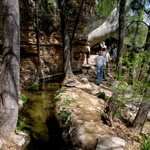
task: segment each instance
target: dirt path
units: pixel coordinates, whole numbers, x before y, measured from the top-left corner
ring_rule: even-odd
[[[66,112],[71,115],[69,117],[71,122],[69,131],[68,132],[72,142],[72,144],[83,150],[96,150],[94,149],[96,142],[97,138],[103,135],[113,135],[119,137],[123,139],[127,142],[126,149],[124,150],[138,150],[139,145],[137,136],[132,133],[129,128],[126,127],[126,124],[116,117],[115,116],[114,123],[115,128],[112,128],[106,124],[102,121],[101,116],[103,112],[105,104],[105,100],[98,98],[97,94],[101,91],[105,93],[106,95],[110,97],[111,96],[113,92],[112,87],[113,82],[116,82],[114,78],[109,77],[108,76],[107,81],[103,81],[103,82],[100,86],[96,85],[97,81],[97,76],[96,67],[94,67],[94,58],[98,55],[91,55],[90,59],[89,60],[89,64],[84,63],[82,67],[86,69],[84,73],[77,76],[79,81],[80,81],[80,84],[73,88],[62,87],[65,92],[60,94],[62,100],[57,103],[58,120],[61,121],[61,114],[63,114]],[[110,65],[109,69],[109,73],[112,77],[114,73],[114,68]],[[67,103],[68,104],[70,105],[64,106]]]

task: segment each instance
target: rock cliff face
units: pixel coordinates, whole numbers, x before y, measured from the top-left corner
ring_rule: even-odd
[[[53,1],[49,2],[46,0],[41,1],[43,2],[39,2],[39,15],[40,33],[39,37],[40,45],[40,55],[42,66],[40,74],[40,78],[46,77],[52,75],[63,72],[63,55],[62,46],[61,27],[60,18],[59,14],[61,10],[58,9],[57,3]],[[20,9],[21,31],[21,70],[20,74],[21,78],[21,83],[25,86],[34,81],[37,70],[37,50],[36,43],[35,20],[35,10],[34,5],[35,7],[34,1],[30,0],[20,0]],[[72,69],[77,70],[81,69],[84,59],[85,45],[87,41],[87,35],[83,34],[84,29],[89,18],[92,13],[94,4],[95,4],[94,0],[86,0],[83,6],[76,32],[73,42],[73,46],[72,51],[73,51],[72,62],[73,60]],[[68,0],[69,16],[69,32],[71,37],[77,15],[82,0]],[[0,43],[2,46],[2,28],[0,31]],[[0,19],[2,25],[2,16]]]

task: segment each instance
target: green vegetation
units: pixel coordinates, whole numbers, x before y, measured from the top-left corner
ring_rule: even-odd
[[[23,129],[25,126],[25,118],[19,118],[18,121],[16,129],[15,127],[15,132],[16,132]]]
[[[142,135],[142,139],[140,140],[139,138],[140,144],[141,142],[140,149],[141,150],[149,150],[150,146],[150,134],[147,135],[143,134]]]
[[[28,128],[26,128],[26,124],[25,121],[26,121],[24,117],[20,117],[18,118],[17,127],[15,129],[16,134],[19,130],[21,130],[28,135],[30,134],[31,130]]]
[[[141,96],[143,96],[144,90],[148,88],[149,86],[149,85],[146,81],[147,78],[143,76],[142,77],[140,80],[140,73],[143,72],[143,74],[146,74],[148,69],[148,65],[150,62],[150,53],[142,49],[138,52],[140,53],[134,53],[133,56],[133,58],[131,52],[126,52],[124,53],[123,64],[125,64],[125,69],[123,69],[123,73],[120,75],[118,75],[116,76],[120,83],[120,85],[116,88],[119,93],[119,94],[123,95],[128,92],[129,90],[132,95],[132,97],[136,97],[140,99]],[[143,61],[147,62],[143,64]]]
[[[74,98],[70,101],[75,102],[79,101],[78,100],[77,98]]]
[[[61,113],[62,121],[61,119],[62,123],[65,123],[70,115],[72,113],[69,113],[65,111]]]
[[[64,126],[62,136],[65,136],[66,134],[66,132],[67,134],[70,128],[71,122],[69,119],[66,124],[65,122],[65,128]]]
[[[58,13],[59,12],[63,11],[61,9],[57,9]]]
[[[115,98],[111,96],[110,99],[111,101],[115,101]]]
[[[32,83],[29,85],[29,89],[33,89],[34,88],[39,87],[39,83],[35,82],[36,83]]]
[[[106,100],[110,97],[106,96],[107,95],[103,92],[99,92],[98,94],[98,98],[102,98],[102,99]]]
[[[20,94],[21,99],[23,100],[23,104],[25,104],[27,101],[27,96],[24,94]]]
[[[61,113],[61,119],[62,117],[61,122],[62,125],[63,123],[63,131],[62,136],[65,136],[66,134],[66,132],[67,134],[70,128],[71,121],[72,120],[68,119],[71,114],[71,113],[65,111]]]
[[[125,43],[128,45],[136,46],[137,47],[141,47],[145,45],[146,37],[148,30],[147,26],[143,23],[142,24],[143,20],[143,16],[141,19],[141,16],[139,16],[136,14],[132,16],[129,15],[125,18],[130,21],[130,23],[125,31]]]
[[[105,99],[105,95],[106,96],[104,92],[99,92],[98,95],[99,98]]]
[[[54,100],[56,101],[60,101],[61,99],[63,108],[65,108],[70,104],[73,102],[75,102],[79,100],[76,98],[74,98],[70,100],[66,97],[64,96],[63,98],[62,94],[65,93],[66,93],[66,91],[61,89],[60,89],[56,91],[54,95],[55,96]]]
[[[54,95],[55,96],[54,99],[56,101],[60,101],[61,99],[62,94],[65,93],[66,93],[66,91],[61,89],[60,89],[56,91]]]
[[[66,90],[58,89],[60,90],[57,90],[55,94],[66,93]]]
[[[116,6],[117,5],[117,1],[115,0],[110,0],[112,1],[108,0],[97,0],[98,3],[96,4],[97,14],[98,16],[99,14],[100,18],[104,18],[103,19],[108,17],[112,11]]]
[[[70,104],[73,102],[77,102],[79,100],[74,98],[71,100],[67,99],[69,98],[64,98],[66,99],[63,99],[63,105],[62,103],[63,108],[65,108]]]
[[[62,136],[66,136],[70,128],[71,121],[69,117],[71,114],[70,112],[65,111],[65,108],[70,104],[78,101],[78,98],[67,99],[69,98],[64,95],[63,94],[63,93],[67,93],[65,92],[67,91],[60,89],[57,91],[56,91],[55,95],[55,99],[53,100],[61,100],[62,104],[61,103],[62,108],[62,112],[60,114],[61,118],[60,121],[61,119],[60,123],[62,130],[63,128]]]
[[[63,108],[64,108],[70,104],[71,104],[71,101],[67,98],[65,97],[63,100],[63,105],[62,103]]]

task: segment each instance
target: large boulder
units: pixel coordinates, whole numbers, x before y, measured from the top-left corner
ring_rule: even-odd
[[[102,135],[104,136],[100,136],[97,141],[96,150],[125,150],[126,142],[126,141],[118,137],[111,135]]]

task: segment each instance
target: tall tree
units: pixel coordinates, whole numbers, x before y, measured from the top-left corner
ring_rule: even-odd
[[[142,130],[146,119],[149,111],[150,109],[150,87],[149,89],[150,85],[150,62],[149,62],[146,60],[143,62],[147,64],[148,62],[148,71],[146,73],[147,75],[146,80],[145,82],[149,85],[146,87],[149,87],[145,89],[145,91],[144,95],[143,100],[140,105],[139,108],[139,109],[136,115],[135,119],[133,123],[133,128],[132,126],[133,130],[134,130],[139,133],[141,133]],[[148,32],[145,46],[145,50],[148,51],[149,54],[147,59],[150,60],[150,23],[149,25]]]
[[[19,83],[20,63],[20,30],[19,9],[19,4],[18,0],[2,0],[3,26],[3,49],[2,62],[2,66],[0,78],[0,129],[0,134],[5,135],[3,136],[8,136],[10,132],[14,131],[17,122],[18,116],[18,103]]]
[[[37,66],[37,70],[35,82],[39,82],[38,81],[40,75],[41,67],[40,52],[39,36],[39,27],[38,12],[38,0],[35,0],[35,10],[36,14],[35,12],[36,16],[36,38],[37,52],[37,57],[38,61]]]
[[[84,2],[86,0],[82,0],[80,5],[79,10],[77,14],[77,16],[75,20],[75,25],[74,26],[72,35],[70,43],[71,57],[71,62],[72,64],[72,59],[73,53],[72,55],[73,51],[72,53],[72,47],[75,34],[77,26],[78,25],[80,16]]]
[[[75,82],[74,78],[75,80],[75,78],[72,71],[71,64],[71,60],[70,45],[69,30],[68,23],[68,19],[67,4],[67,0],[58,0],[59,7],[61,11],[60,15],[61,19],[61,24],[62,38],[63,46],[64,62],[64,70],[65,76],[64,80],[62,84],[64,85],[67,84],[69,79],[73,79],[73,82]]]
[[[124,31],[125,17],[125,4],[126,0],[122,0],[120,1],[119,14],[119,40],[118,44],[117,59],[117,72],[119,75],[122,71],[122,61],[123,53],[124,39]]]
[[[148,30],[145,46],[145,51],[149,52],[148,53],[147,57],[146,58],[143,62],[143,65],[141,67],[145,66],[144,65],[144,64],[148,64],[148,71],[142,70],[143,74],[147,74],[147,76],[145,82],[147,85],[145,89],[143,100],[140,105],[134,121],[133,123],[133,127],[132,127],[136,132],[141,133],[142,130],[146,119],[149,111],[150,109],[150,87],[149,89],[150,85],[150,75],[149,77],[150,71],[150,60],[149,62],[150,58],[150,22],[148,26]],[[144,2],[142,6],[141,5],[142,11],[143,11],[147,13],[149,16],[150,12],[146,10],[145,6],[146,2],[146,0],[144,0]]]

